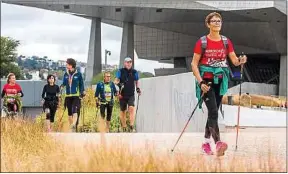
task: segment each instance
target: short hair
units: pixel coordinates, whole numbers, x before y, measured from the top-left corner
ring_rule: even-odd
[[[54,77],[54,85],[56,82],[56,77],[54,75],[50,74],[47,76],[47,84],[49,84],[49,79],[52,77]]]
[[[74,68],[76,68],[76,61],[72,58],[68,58],[66,61],[66,63],[70,65]]]
[[[14,76],[16,75],[13,73],[9,73],[7,76],[7,84],[9,84],[10,79],[13,75]]]
[[[106,71],[103,73],[103,77],[105,77],[105,74],[111,74],[111,72],[110,71]]]
[[[222,21],[222,15],[221,17],[220,13],[214,12],[211,13],[206,16],[205,23],[205,24],[208,28],[208,24],[210,24],[210,20],[215,16],[221,19]]]

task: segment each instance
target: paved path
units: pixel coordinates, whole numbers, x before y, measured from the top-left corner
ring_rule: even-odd
[[[160,152],[171,153],[171,149],[176,141],[180,133],[111,133],[107,134],[93,133],[52,133],[51,135],[60,141],[68,144],[66,145],[75,145],[84,147],[87,143],[95,146],[104,143],[109,147],[118,147],[122,146],[133,151],[138,151],[141,149],[147,149],[151,148],[159,153]],[[240,128],[238,144],[238,150],[235,152],[235,146],[236,130],[231,130],[221,134],[222,140],[228,143],[228,149],[225,156],[234,156],[234,155],[246,157],[259,157],[259,155],[267,155],[269,151],[272,151],[274,155],[286,161],[286,128],[269,128],[265,129],[259,128],[255,129],[251,128],[241,129]],[[174,153],[186,153],[199,154],[202,141],[203,141],[203,133],[184,133],[177,146]],[[212,148],[215,148],[213,144]]]

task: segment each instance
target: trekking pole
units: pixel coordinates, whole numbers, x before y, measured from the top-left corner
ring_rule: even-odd
[[[85,111],[83,103],[84,102],[82,97],[81,101],[82,113],[82,131],[86,131],[84,130],[86,126],[85,123],[85,113],[84,115]],[[78,117],[79,119],[79,115],[77,115]],[[78,125],[77,123],[77,127],[78,129]]]
[[[137,116],[136,118],[138,112],[139,102],[140,97],[138,93],[137,98],[137,104],[135,116],[135,120],[136,120]],[[135,124],[136,122],[133,123]]]
[[[137,104],[135,117],[135,119],[138,111],[139,103],[139,99],[140,97],[138,93],[137,98]]]
[[[120,127],[121,123],[119,113],[117,115],[117,133],[120,133]],[[120,105],[120,101],[118,96],[118,101],[119,103],[118,104]],[[114,106],[113,108],[115,108]]]
[[[59,121],[59,123],[57,131],[59,131],[59,130],[63,116],[64,116],[66,110],[66,106],[64,106],[64,110],[61,117]]]
[[[222,116],[222,117],[224,121],[224,112],[222,106],[222,101],[219,107],[220,111],[220,112]]]
[[[99,108],[101,108],[96,106],[96,112],[95,123],[97,128],[95,128],[95,132],[97,130],[99,125],[98,124],[98,116]]]
[[[78,127],[80,119],[81,113],[82,110],[82,116],[83,114],[82,119],[82,132],[83,130],[84,129],[86,125],[84,124],[85,120],[85,110],[83,102],[84,104],[84,96],[80,98],[80,104],[79,108],[80,107],[78,111],[78,108],[77,107],[78,112],[77,110],[77,115],[76,128],[76,132],[78,132]]]
[[[202,99],[204,95],[204,92],[201,96],[200,100],[198,101],[192,113],[191,114],[191,115],[183,129],[180,135],[173,148],[172,150],[171,148],[171,152],[173,152],[175,148],[183,134],[191,119],[194,114],[194,113],[202,100]],[[208,85],[209,87],[211,84],[211,82],[209,82]]]
[[[66,109],[66,98],[64,98],[64,110],[61,117],[60,116],[59,124],[57,130],[58,132],[59,130],[63,116],[64,116]],[[61,105],[63,94],[63,89],[64,88],[60,87],[60,95],[58,96],[59,98],[59,102]]]
[[[120,125],[122,128],[122,123],[120,119],[120,118],[119,114],[117,117],[118,127],[118,133],[120,133]],[[124,85],[122,85],[119,91],[118,100],[120,105],[120,101],[122,97],[122,95],[121,94],[124,87]]]
[[[239,97],[238,112],[237,124],[236,131],[236,144],[235,151],[237,150],[238,142],[239,125],[240,117],[240,106],[242,91],[240,90],[242,90],[241,86],[242,82],[241,82],[243,77],[243,73],[244,65],[241,65],[240,76],[240,84],[239,89],[240,87],[239,93]],[[244,55],[243,51],[242,54],[243,55]]]
[[[83,101],[81,101],[82,113],[83,117],[82,115],[82,121],[83,127],[85,125],[84,122],[85,121],[84,117],[84,113],[85,111],[84,110]]]

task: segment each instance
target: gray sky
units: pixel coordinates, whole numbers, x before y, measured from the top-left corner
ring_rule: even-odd
[[[1,10],[1,36],[8,36],[20,41],[21,45],[18,49],[18,53],[27,56],[37,55],[41,57],[46,56],[51,59],[56,60],[64,60],[68,57],[72,57],[83,62],[87,62],[88,52],[88,47],[90,31],[91,21],[83,18],[67,14],[34,8],[5,4],[2,3]],[[107,49],[113,53],[108,58],[108,64],[118,64],[120,54],[122,33],[122,28],[117,27],[105,24],[102,23],[102,60],[104,64],[104,50]],[[143,71],[155,73],[153,68],[172,67],[172,65],[163,64],[155,61],[142,60],[138,59],[134,61],[136,69]]]

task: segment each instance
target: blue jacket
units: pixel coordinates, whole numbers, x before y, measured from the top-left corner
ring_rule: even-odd
[[[106,102],[105,95],[105,93],[104,82],[101,82],[97,83],[95,94],[95,97],[98,97],[100,93],[100,102]],[[111,93],[111,102],[113,102],[113,96],[116,96],[117,95],[117,91],[114,83],[112,82],[108,82],[110,83]]]
[[[75,74],[69,75],[70,74],[67,72],[66,71],[63,77],[63,84],[60,86],[65,86],[66,88],[66,95],[67,97],[72,96],[80,96],[84,91],[84,84],[82,76],[82,74],[76,70],[74,73]],[[69,84],[69,76],[72,78],[72,82],[71,87]]]

